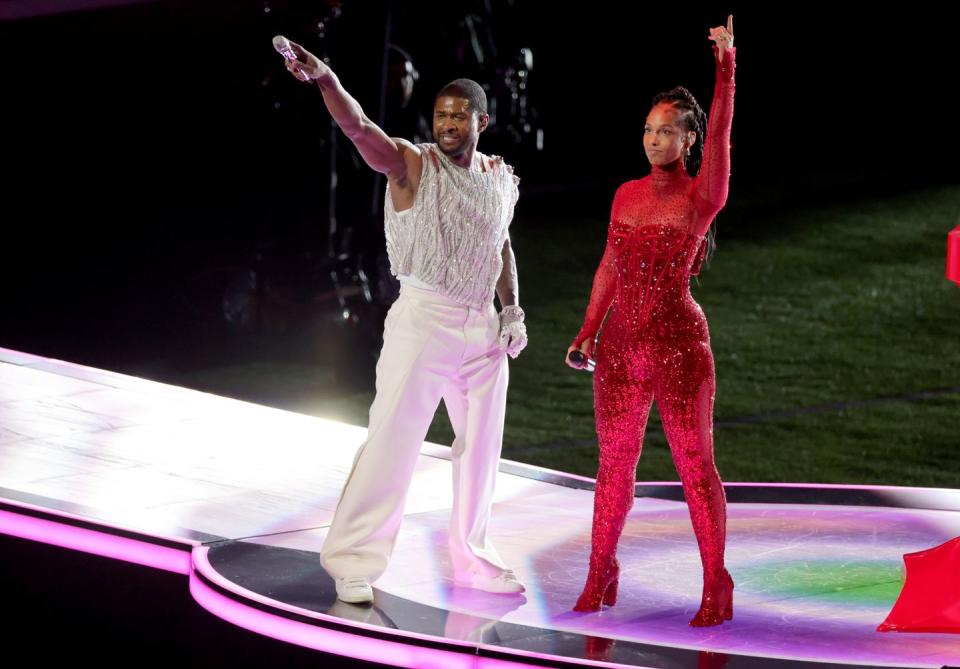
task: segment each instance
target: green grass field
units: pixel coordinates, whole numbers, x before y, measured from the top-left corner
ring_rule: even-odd
[[[810,208],[765,220],[761,241],[724,240],[721,223],[719,249],[693,291],[708,316],[717,364],[716,449],[720,469],[726,480],[856,482],[960,487],[960,290],[943,278],[945,235],[960,217],[960,187],[920,191],[884,200]],[[513,363],[505,446],[506,457],[585,474],[595,471],[596,451],[592,420],[592,391],[589,375],[564,368],[561,356],[578,329],[605,233],[605,220],[590,221],[590,234],[599,241],[575,251],[578,228],[537,229],[514,242],[519,258],[535,256],[536,272],[521,270],[523,303],[528,312],[531,347]],[[660,430],[650,433],[638,476],[648,480],[677,480]],[[907,395],[942,387],[953,390],[914,401],[890,400],[805,413],[806,408]],[[449,429],[438,419],[430,436],[442,442],[449,438]],[[758,423],[736,424],[744,416],[755,416]]]

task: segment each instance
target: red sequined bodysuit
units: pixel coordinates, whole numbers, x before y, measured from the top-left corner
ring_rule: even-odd
[[[606,248],[595,278],[584,325],[574,341],[574,347],[595,336],[610,310],[596,354],[595,414],[600,454],[595,496],[590,573],[576,610],[593,610],[616,601],[617,576],[616,547],[633,500],[636,470],[650,407],[655,398],[688,505],[704,569],[704,600],[693,625],[717,624],[732,614],[732,581],[724,568],[726,501],[713,456],[712,412],[715,387],[714,366],[706,318],[689,291],[689,277],[698,272],[705,248],[704,236],[727,197],[730,168],[729,144],[733,110],[735,49],[730,48],[717,65],[717,81],[709,117],[701,171],[691,178],[680,161],[664,167],[654,166],[650,176],[621,185],[614,198]]]

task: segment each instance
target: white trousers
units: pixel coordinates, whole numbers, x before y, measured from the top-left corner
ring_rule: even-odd
[[[453,500],[448,538],[455,578],[461,579],[473,572],[494,576],[507,567],[487,538],[487,528],[502,442],[508,374],[506,354],[498,348],[499,319],[493,304],[481,309],[463,306],[440,294],[404,283],[385,320],[383,347],[376,370],[376,395],[370,410],[368,437],[357,453],[320,555],[325,571],[337,578],[361,576],[374,580],[384,572],[395,543],[418,453],[442,397],[456,436],[452,446]]]

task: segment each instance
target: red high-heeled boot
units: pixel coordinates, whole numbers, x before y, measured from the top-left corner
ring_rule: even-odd
[[[596,566],[592,559],[590,570],[583,590],[572,610],[583,612],[600,610],[602,604],[609,606],[616,604],[619,575],[619,563],[615,557],[601,565]]]
[[[734,583],[728,571],[725,568],[719,578],[708,578],[704,575],[704,582],[701,607],[693,619],[689,621],[690,626],[698,627],[713,626],[721,624],[727,620],[731,620],[733,616],[733,597]]]

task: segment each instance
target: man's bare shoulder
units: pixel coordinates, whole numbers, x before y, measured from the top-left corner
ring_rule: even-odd
[[[422,154],[421,149],[416,145],[405,139],[397,137],[392,138],[401,154],[405,159],[410,158],[420,158]]]
[[[394,142],[406,168],[403,174],[391,174],[388,178],[393,179],[403,186],[411,185],[409,176],[413,176],[412,186],[419,182],[419,175],[422,170],[422,151],[418,146],[403,138],[395,137],[391,138]]]

